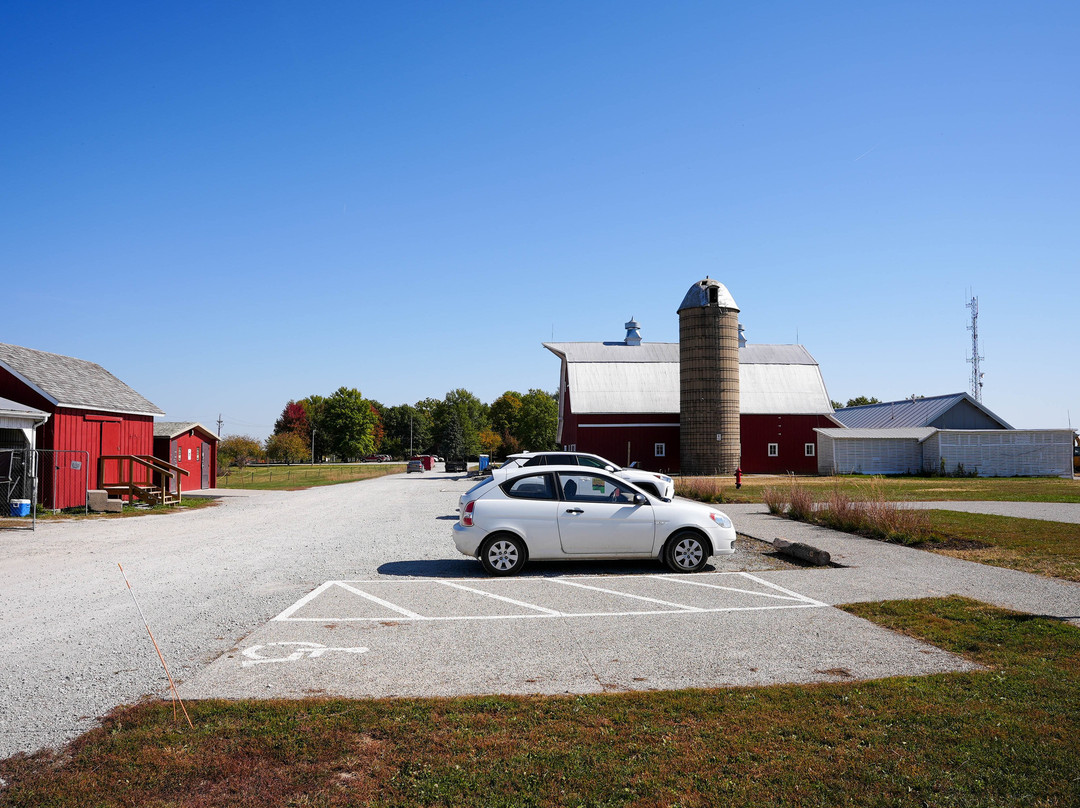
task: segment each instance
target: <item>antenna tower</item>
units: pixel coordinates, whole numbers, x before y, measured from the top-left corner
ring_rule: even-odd
[[[981,395],[984,374],[980,369],[980,361],[985,358],[979,352],[977,321],[978,317],[978,297],[974,295],[966,305],[971,311],[971,325],[967,327],[972,336],[972,354],[967,360],[972,366],[970,380],[971,394],[976,402],[981,402]]]

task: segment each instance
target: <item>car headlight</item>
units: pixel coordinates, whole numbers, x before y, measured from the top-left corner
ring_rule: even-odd
[[[710,516],[713,521],[721,527],[726,529],[734,527],[732,521],[724,513],[718,512],[711,512]]]

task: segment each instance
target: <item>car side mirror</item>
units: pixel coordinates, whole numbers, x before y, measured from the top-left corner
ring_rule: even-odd
[[[605,471],[613,473],[616,469],[614,467],[610,465],[606,465],[605,467]]]
[[[644,505],[648,503],[648,499],[642,494],[635,494],[633,501],[635,505]]]

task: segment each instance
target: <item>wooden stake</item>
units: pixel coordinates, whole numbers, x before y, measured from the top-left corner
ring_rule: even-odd
[[[176,703],[179,702],[190,728],[194,729],[193,724],[190,718],[182,700],[179,696],[173,679],[162,654],[136,598],[132,587],[121,565],[118,563],[120,570],[142,620],[168,678],[173,696],[174,721],[176,717]]]

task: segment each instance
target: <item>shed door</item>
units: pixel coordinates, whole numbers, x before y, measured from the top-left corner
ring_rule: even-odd
[[[210,459],[209,444],[203,443],[201,446],[201,488],[205,489],[210,488]]]

